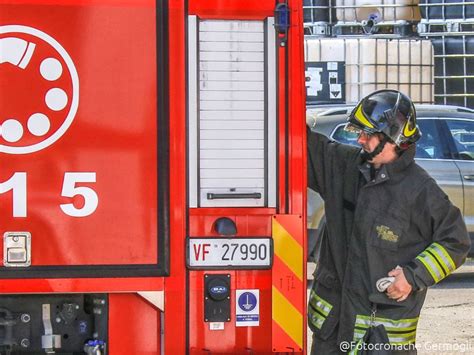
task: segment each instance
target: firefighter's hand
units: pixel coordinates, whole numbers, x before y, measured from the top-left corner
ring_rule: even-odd
[[[388,274],[388,276],[392,276],[396,278],[393,283],[390,287],[389,286],[386,292],[389,298],[397,300],[397,302],[401,302],[407,299],[410,294],[412,290],[412,286],[411,286],[406,279],[402,268],[397,268],[392,270]]]

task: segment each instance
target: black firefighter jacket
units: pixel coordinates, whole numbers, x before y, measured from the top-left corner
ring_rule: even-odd
[[[427,173],[414,162],[415,146],[411,147],[392,163],[382,166],[375,178],[371,179],[370,166],[361,159],[361,149],[331,141],[324,136],[308,130],[308,187],[319,193],[324,200],[327,224],[322,243],[320,258],[308,307],[308,320],[311,328],[321,339],[326,339],[338,328],[337,341],[356,342],[362,338],[371,324],[375,326],[383,324],[391,344],[398,345],[415,343],[417,322],[428,287],[440,281],[463,263],[470,247],[470,242],[461,213],[449,200],[447,196]],[[376,281],[398,266],[403,267],[404,273],[413,290],[407,300],[399,303],[376,290]],[[376,319],[370,317],[373,304],[377,305]]]

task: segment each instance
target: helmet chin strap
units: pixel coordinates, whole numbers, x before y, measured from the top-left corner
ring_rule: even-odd
[[[376,156],[381,153],[384,148],[385,144],[389,141],[389,137],[384,134],[382,139],[375,149],[371,152],[369,153],[365,151],[362,152],[362,159],[365,161],[369,161],[371,160]]]

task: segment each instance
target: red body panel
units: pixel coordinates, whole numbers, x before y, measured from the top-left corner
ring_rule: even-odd
[[[306,176],[306,134],[305,125],[300,123],[302,119],[305,123],[306,111],[305,105],[306,99],[306,91],[304,81],[304,75],[300,75],[304,69],[304,54],[302,48],[302,44],[304,39],[303,30],[303,11],[290,11],[290,24],[291,40],[288,42],[289,46],[288,54],[288,76],[292,79],[288,81],[288,108],[289,115],[288,119],[289,155],[289,184],[288,188],[290,199],[289,213],[306,216],[306,189],[307,185]],[[301,7],[301,1],[297,0],[290,0],[289,3],[290,8],[296,8]]]
[[[262,354],[289,348],[281,347],[287,334],[281,330],[281,338],[274,343],[272,312],[272,278],[278,279],[274,266],[271,270],[246,271],[242,270],[189,271],[189,344],[191,354],[224,353],[233,353],[237,354],[256,353]],[[303,28],[295,22],[302,12],[294,9],[302,6],[301,2],[297,1],[289,4],[292,24],[289,33],[289,43],[295,42],[289,47],[277,46],[278,142],[278,209],[248,208],[199,208],[190,210],[189,237],[214,237],[219,236],[213,228],[215,220],[221,217],[228,217],[236,223],[237,231],[236,237],[272,237],[272,216],[278,213],[291,213],[300,215],[300,221],[296,229],[301,231],[304,221],[304,209],[305,177],[301,168],[305,165],[304,124],[304,85],[302,73],[304,68],[301,54],[294,56],[292,52],[301,50],[302,37],[298,34]],[[221,2],[222,1],[189,1],[189,13],[204,19],[233,19],[258,20],[274,16],[275,2],[271,1],[260,2],[232,1]],[[210,330],[210,324],[204,321],[204,274],[230,274],[231,282],[231,313],[229,322],[225,322],[223,331]],[[258,289],[260,297],[260,323],[258,327],[236,327],[236,300],[234,296],[237,289]],[[294,300],[299,310],[304,310],[305,296],[305,281],[302,287],[298,287],[298,297]],[[302,244],[303,235],[298,231],[299,240]],[[293,65],[295,70],[289,70]],[[293,80],[297,75],[299,80]],[[295,351],[301,350],[293,347]]]
[[[160,311],[139,296],[134,294],[110,294],[109,299],[109,353],[112,355],[137,354],[144,355],[154,355],[160,353]]]
[[[69,127],[59,139],[47,147],[30,153],[10,154],[0,153],[1,159],[0,182],[5,182],[16,172],[26,172],[26,185],[27,201],[26,217],[14,217],[12,211],[12,193],[0,194],[0,232],[12,231],[29,231],[32,235],[32,266],[59,265],[71,265],[156,264],[158,255],[157,234],[157,172],[156,163],[157,157],[156,50],[154,1],[150,1],[145,5],[112,6],[107,4],[58,6],[43,5],[39,2],[35,5],[2,5],[2,23],[24,26],[24,30],[7,30],[0,38],[16,38],[36,45],[28,65],[22,69],[10,62],[0,64],[0,101],[0,117],[10,118],[23,126],[23,135],[11,143],[0,137],[0,144],[7,148],[31,147],[52,137],[73,113],[73,104],[77,104],[77,111]],[[63,197],[63,190],[67,183],[66,173],[85,173],[95,173],[96,182],[75,182],[75,186],[89,187],[97,196],[97,207],[82,217],[69,216],[59,207],[63,204],[73,204],[75,209],[81,209],[85,202],[83,196]],[[63,56],[44,37],[24,32],[38,30],[56,40],[69,55],[77,72],[76,93],[73,89],[73,75]],[[50,126],[46,133],[37,137],[29,126],[33,114],[44,114]],[[58,79],[44,77],[40,69],[47,59],[55,60],[62,72]],[[55,99],[66,99],[64,108],[53,106]]]
[[[271,221],[267,216],[272,215],[273,209],[261,209],[260,214],[249,214],[245,209],[229,209],[218,212],[211,210],[206,212],[206,209],[192,209],[190,212],[191,215],[189,219],[189,231],[190,235],[195,237],[204,236],[219,236],[214,229],[214,223],[219,218],[226,217],[231,219],[235,224],[237,228],[237,232],[236,236],[242,237],[263,236],[270,236],[272,232]]]
[[[168,0],[165,7],[168,30],[165,39],[168,53],[160,71],[156,38],[165,34],[157,32],[156,2],[152,0],[43,0],[0,1],[0,28],[11,24],[34,28],[49,35],[62,46],[73,62],[79,79],[77,114],[57,140],[37,151],[21,154],[5,152],[12,147],[32,146],[53,136],[62,127],[74,105],[75,82],[68,63],[48,41],[23,31],[0,31],[0,39],[14,36],[25,43],[35,42],[36,47],[25,69],[19,66],[27,60],[27,51],[14,63],[0,64],[0,121],[6,117],[19,121],[24,131],[18,139],[14,130],[0,138],[0,184],[10,180],[15,172],[26,173],[26,216],[13,216],[14,196],[11,190],[0,194],[0,235],[7,231],[29,231],[32,235],[32,267],[105,266],[152,266],[162,262],[168,275],[161,277],[128,277],[118,274],[113,277],[82,278],[45,276],[35,278],[1,279],[0,294],[109,293],[109,355],[136,354],[164,354],[253,353],[270,353],[275,350],[275,331],[272,310],[272,295],[277,268],[265,270],[187,270],[186,265],[186,238],[218,236],[213,227],[216,218],[227,217],[235,222],[238,232],[235,237],[272,237],[272,216],[290,214],[302,216],[300,227],[305,225],[305,164],[304,95],[302,43],[302,4],[300,0],[289,0],[291,23],[287,46],[277,46],[277,112],[278,126],[277,179],[277,208],[188,208],[187,105],[187,15],[196,15],[202,19],[262,20],[274,16],[275,1],[231,0]],[[222,331],[211,331],[204,319],[204,274],[224,274],[231,274],[231,322],[226,322]],[[236,327],[236,307],[235,290],[258,289],[260,297],[260,325],[255,327]],[[91,200],[79,195],[72,197],[64,196],[66,173],[95,173],[95,181],[72,181],[74,188],[85,188],[97,194],[97,206],[81,217],[68,215],[60,205],[71,204],[68,211],[83,210]],[[157,217],[163,213],[159,205],[159,188],[168,182],[160,180],[161,167],[156,160],[165,153],[169,155],[169,187],[166,192],[169,211],[169,239],[159,245],[161,235]],[[141,291],[164,291],[164,314],[136,293]],[[42,113],[48,117],[49,127],[43,123],[38,126],[47,133],[35,134],[28,124],[31,113]],[[41,66],[46,58],[56,58],[63,70],[59,78],[53,79],[55,71],[42,75]],[[157,118],[161,112],[169,113],[169,127],[160,127]],[[164,107],[157,100],[162,82],[167,82]],[[53,87],[63,90],[48,104],[45,96]],[[165,147],[159,139],[161,133],[169,134],[169,145]],[[300,309],[305,302],[305,289],[296,302]],[[166,251],[165,260],[160,260],[161,244]],[[282,329],[281,340],[288,335]]]
[[[259,20],[273,15],[274,8],[275,4],[274,0],[262,0],[258,1],[248,0],[229,0],[225,1],[219,0],[209,0],[205,1],[189,1],[188,14],[191,15],[197,15],[202,18],[213,19],[223,19],[246,20]]]
[[[287,116],[286,112],[287,104],[287,84],[283,78],[286,78],[286,67],[287,63],[286,52],[286,47],[279,46],[278,49],[278,69],[277,67],[279,81],[278,84],[278,122],[279,126],[278,149],[278,161],[279,163],[278,167],[279,189],[278,193],[279,201],[279,212],[284,213],[287,209],[288,198],[287,191],[288,186],[287,173],[288,166],[286,157],[287,153]]]
[[[189,322],[194,326],[190,331],[190,354],[206,354],[210,353],[244,354],[251,353],[260,354],[271,353],[271,326],[272,322],[271,307],[260,307],[260,327],[235,327],[235,297],[231,297],[231,321],[224,324],[224,330],[214,331],[209,329],[209,323],[204,323],[204,310],[202,306],[204,302],[204,274],[231,274],[231,290],[242,289],[260,289],[260,304],[271,304],[271,270],[261,271],[219,271],[196,271],[190,272],[190,295]]]
[[[186,115],[185,44],[185,13],[184,0],[171,0],[169,4],[169,86],[170,128],[170,246],[170,276],[165,279],[165,331],[164,346],[165,354],[184,354],[187,348],[186,339],[186,319],[187,315],[186,294],[186,271],[184,258],[185,252],[186,220],[186,146]]]
[[[113,278],[104,283],[104,279],[85,279],[77,278],[75,279],[12,279],[2,280],[0,284],[0,294],[17,293],[73,293],[88,292],[92,293],[109,292],[123,292],[146,291],[160,291],[164,290],[164,278]]]

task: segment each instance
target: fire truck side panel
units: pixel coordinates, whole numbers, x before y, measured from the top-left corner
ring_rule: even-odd
[[[169,202],[161,198],[157,191],[167,166],[157,164],[166,150],[166,141],[156,136],[159,128],[158,85],[162,92],[164,78],[157,76],[158,51],[163,50],[157,43],[157,11],[153,0],[141,4],[79,3],[62,6],[40,3],[2,5],[1,39],[2,43],[1,88],[3,124],[0,151],[2,158],[1,182],[2,184],[0,233],[17,232],[29,237],[28,255],[14,259],[19,252],[4,250],[9,237],[4,235],[5,243],[0,243],[0,252],[8,260],[0,272],[20,277],[115,276],[123,275],[138,276],[143,272],[157,275],[165,271],[165,250],[159,247],[168,231],[159,216]]]
[[[188,310],[186,299],[187,288],[185,263],[183,259],[185,252],[185,240],[187,224],[186,193],[186,163],[187,159],[186,152],[186,80],[185,18],[185,0],[174,0],[168,2],[168,41],[169,55],[167,65],[164,69],[169,74],[169,97],[167,101],[169,116],[170,147],[169,145],[170,169],[169,179],[170,185],[169,197],[170,201],[170,231],[169,250],[170,276],[165,279],[165,304],[163,338],[165,354],[185,354],[187,347],[187,335],[186,321]]]
[[[275,4],[275,0],[262,0],[257,2],[250,0],[234,0],[226,1],[225,6],[220,0],[209,0],[207,1],[189,1],[188,14],[191,15],[197,15],[203,19],[218,19],[223,20],[227,19],[242,20],[260,20],[273,15]]]
[[[124,278],[116,277],[106,281],[102,278],[53,279],[4,279],[0,284],[0,293],[4,294],[13,293],[65,293],[72,292],[76,293],[83,292],[123,292],[146,291],[155,291],[164,289],[164,278]]]
[[[272,324],[271,307],[266,308],[261,305],[271,304],[272,293],[271,276],[271,270],[259,271],[221,271],[196,271],[190,273],[190,324],[204,324],[190,330],[190,354],[205,354],[207,349],[213,349],[211,352],[232,354],[252,352],[260,354],[271,352],[272,340],[271,328]],[[204,275],[219,275],[228,274],[231,281],[230,286],[231,290],[246,289],[259,290],[260,312],[260,325],[255,327],[236,327],[236,298],[232,296],[230,300],[230,321],[224,323],[222,330],[213,330],[211,322],[205,322],[204,301],[205,290]]]
[[[136,294],[109,294],[109,348],[110,354],[132,354],[155,355],[161,352],[160,324],[161,320],[161,311]]]
[[[288,130],[290,155],[288,173],[289,171],[289,181],[290,201],[289,213],[292,214],[306,215],[306,139],[305,125],[300,124],[300,119],[305,117],[306,113],[305,98],[305,87],[304,76],[299,75],[304,65],[303,51],[301,49],[304,37],[303,32],[297,30],[292,33],[292,41],[289,42],[288,69],[290,79],[288,90],[289,117],[288,122],[289,126]],[[291,14],[290,22],[296,26],[300,26],[303,22],[303,13],[300,11],[292,11]],[[297,1],[289,3],[297,7]],[[304,233],[307,228],[303,228]],[[306,242],[306,237],[302,239]]]
[[[271,235],[271,220],[269,220],[268,215],[274,215],[269,208],[267,215],[251,215],[245,214],[243,215],[235,210],[228,210],[220,214],[199,216],[194,214],[199,210],[190,210],[190,234],[198,236],[220,236],[213,227],[217,217],[226,217],[234,221],[239,232],[239,236],[246,237],[258,235]],[[231,213],[234,215],[226,215],[226,213]]]
[[[274,29],[280,27],[280,13],[274,2],[218,1],[202,2],[190,0],[188,23],[189,87],[189,194],[188,265],[201,261],[200,267],[192,266],[189,272],[189,348],[191,354],[222,353],[242,353],[303,352],[305,347],[305,280],[304,259],[304,172],[305,155],[303,78],[299,73],[303,65],[302,56],[291,52],[301,49],[302,32],[299,26],[301,1],[289,2],[291,22],[288,33],[275,34]],[[236,266],[229,253],[223,256],[223,262],[210,258],[223,240],[229,241],[222,247],[233,255],[243,250],[246,259],[248,243],[258,244],[264,238],[270,238],[273,257],[269,266],[257,268]],[[276,180],[276,187],[272,190],[272,179]],[[256,64],[263,61],[263,70]]]
[[[0,251],[4,259],[0,267],[0,322],[7,326],[0,330],[0,351],[78,353],[109,355],[137,354],[304,353],[306,347],[305,294],[305,153],[302,0],[243,0],[76,0],[0,0],[0,216]]]

